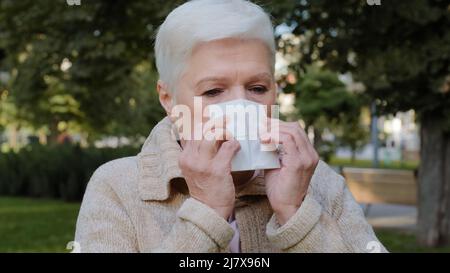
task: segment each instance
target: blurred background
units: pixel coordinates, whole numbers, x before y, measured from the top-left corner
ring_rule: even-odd
[[[442,0],[270,0],[255,1],[273,16],[277,45],[276,77],[280,87],[279,101],[283,118],[290,121],[300,121],[321,157],[346,178],[349,187],[381,241],[391,252],[450,252],[450,2]],[[76,218],[86,185],[94,170],[103,163],[119,157],[136,155],[152,128],[164,115],[157,98],[155,88],[158,77],[154,62],[153,44],[155,32],[169,12],[184,1],[164,0],[0,0],[0,252],[68,252],[65,245],[73,240]]]

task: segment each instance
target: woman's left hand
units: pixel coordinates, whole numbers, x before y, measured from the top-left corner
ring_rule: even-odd
[[[261,135],[261,144],[273,143],[282,144],[281,155],[281,168],[277,169],[265,170],[266,192],[268,199],[280,225],[286,223],[291,216],[299,209],[306,194],[309,184],[319,160],[319,156],[310,142],[305,132],[297,122],[284,122],[279,120],[275,120],[279,125],[276,131],[276,126],[272,126],[271,132]]]

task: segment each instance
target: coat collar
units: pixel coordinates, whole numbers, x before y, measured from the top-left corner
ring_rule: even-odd
[[[157,200],[162,201],[168,199],[171,193],[170,182],[177,178],[185,180],[178,165],[178,157],[182,150],[173,133],[173,125],[169,118],[165,117],[155,126],[146,140],[140,152],[137,156],[138,164],[138,187],[139,195],[142,200]],[[246,195],[265,195],[265,187],[264,178],[261,173],[237,191],[236,197],[240,197]]]

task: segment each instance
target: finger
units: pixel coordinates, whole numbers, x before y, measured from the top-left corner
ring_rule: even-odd
[[[280,132],[280,136],[277,144],[281,144],[282,146],[282,152],[286,155],[291,156],[291,155],[299,157],[299,151],[295,142],[292,136],[289,134],[282,132]]]
[[[290,125],[284,122],[281,122],[279,126],[280,131],[282,131],[291,135],[295,141],[296,144],[299,151],[305,150],[309,148],[308,145],[311,145],[309,141],[309,139],[307,139],[306,133],[302,134],[301,131],[302,129],[299,127]]]
[[[210,131],[215,128],[226,128],[226,123],[229,122],[229,117],[227,116],[220,116],[209,120],[206,122],[203,128],[203,134]]]
[[[182,148],[185,149],[186,145],[186,140],[182,138],[180,138],[180,143]]]
[[[318,158],[318,155],[314,147],[310,141],[306,133],[301,126],[297,123],[284,123],[281,128],[285,129],[293,134],[296,140],[297,145],[299,150],[302,155],[302,158],[308,159],[313,158]]]
[[[198,154],[199,146],[200,142],[197,140],[184,140],[183,150],[184,150],[188,153],[192,154],[193,156]]]
[[[212,132],[211,133],[211,137],[220,143],[226,140],[230,140],[233,139],[233,135],[227,129],[223,128],[214,128]]]
[[[219,141],[228,140],[233,138],[232,134],[227,129],[223,128],[216,128],[214,127],[209,130],[204,132],[204,134],[203,138],[206,140],[210,141],[214,140]]]
[[[315,151],[306,134],[302,128],[298,124],[294,123],[289,123],[276,119],[268,118],[265,126],[267,126],[269,132],[261,133],[260,139],[262,144],[268,144],[273,142],[280,143],[280,136],[283,132],[289,134],[293,138],[298,151],[302,152],[306,155],[310,154],[314,155]]]
[[[292,136],[296,136],[302,138],[299,140],[295,140],[301,142],[300,145],[296,144],[298,148],[299,153],[297,157],[294,161],[300,164],[301,168],[308,169],[313,168],[316,166],[319,159],[318,155],[313,146],[310,142],[303,129],[299,125],[291,124],[293,125],[284,124],[280,127],[280,131],[288,133]]]
[[[260,135],[260,138],[259,138],[262,144],[274,144],[272,143],[279,144],[280,142],[280,131],[278,130],[272,130],[272,131],[267,133],[267,132]]]
[[[231,167],[231,161],[235,154],[239,151],[240,147],[239,141],[233,139],[225,142],[221,145],[214,159],[215,164],[219,166],[226,167]]]
[[[199,153],[201,157],[207,156],[205,157],[208,159],[212,159],[215,155],[217,152],[218,148],[218,144],[215,139],[211,140],[208,140],[204,139],[200,141],[199,149]]]
[[[305,136],[306,138],[306,134],[302,135],[301,129],[300,126],[299,126],[291,125],[291,123],[285,122],[278,119],[269,118],[268,117],[267,122],[261,124],[262,129],[261,130],[261,136],[263,141],[267,141],[267,139],[269,135],[273,138],[278,134],[281,129],[286,132],[290,134],[294,137],[295,142],[299,144],[300,146],[303,141],[303,136]]]
[[[300,133],[295,131],[294,128],[285,125],[288,123],[272,118],[267,118],[266,126],[268,127],[268,132],[262,133],[260,137],[261,144],[268,144],[272,143],[279,144],[283,144],[284,149],[286,149],[286,153],[290,154],[294,154],[298,155],[299,149],[299,145],[297,145],[297,141],[301,141],[300,137]]]
[[[187,140],[191,140],[195,139],[195,130],[192,130],[191,124],[183,121],[183,119],[179,119],[173,125],[174,127],[173,131],[175,135],[176,139],[180,141],[183,146],[185,142]]]
[[[259,128],[258,128],[260,136],[261,136],[278,133],[277,132],[278,130],[278,126],[280,122],[280,120],[267,117],[263,117],[261,121],[260,119],[259,126]]]
[[[299,151],[296,144],[294,139],[293,138],[289,133],[282,131],[280,131],[277,135],[271,134],[263,135],[261,139],[261,143],[263,144],[267,144],[271,143],[275,144],[279,144],[283,145],[283,149],[285,154],[294,154],[298,156]]]
[[[315,151],[309,140],[304,138],[296,129],[289,126],[285,127],[285,125],[281,125],[283,126],[280,126],[280,132],[283,134],[288,134],[294,139],[298,152],[298,157],[301,161],[305,162],[305,165],[308,165],[308,163],[311,159],[315,157]]]
[[[312,166],[313,158],[308,155],[308,153],[298,151],[296,143],[291,135],[283,132],[280,132],[280,140],[282,148],[280,152],[280,161],[283,167],[286,167],[296,171],[307,169]]]
[[[210,158],[216,154],[219,148],[219,147],[225,140],[232,139],[232,136],[230,132],[224,128],[223,129],[223,125],[219,125],[222,126],[217,128],[213,126],[209,126],[209,130],[204,132],[204,136],[200,143],[199,152],[202,153],[206,153],[210,156],[208,157]]]

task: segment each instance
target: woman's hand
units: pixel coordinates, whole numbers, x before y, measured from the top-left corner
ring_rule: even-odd
[[[190,196],[198,200],[212,208],[220,215],[226,219],[228,219],[234,209],[235,195],[235,189],[231,173],[231,161],[233,157],[240,148],[239,142],[226,133],[220,128],[209,128],[210,136],[214,135],[217,137],[209,137],[209,139],[182,141],[183,150],[179,158],[179,166],[186,180],[190,192]],[[226,137],[219,137],[224,135]]]
[[[265,176],[267,196],[279,223],[282,225],[298,210],[307,192],[309,184],[319,160],[319,156],[310,142],[305,132],[297,122],[286,122],[275,120],[279,123],[278,130],[274,130],[261,136],[261,143],[273,143],[282,144],[281,155],[281,168],[277,169],[265,170]]]

